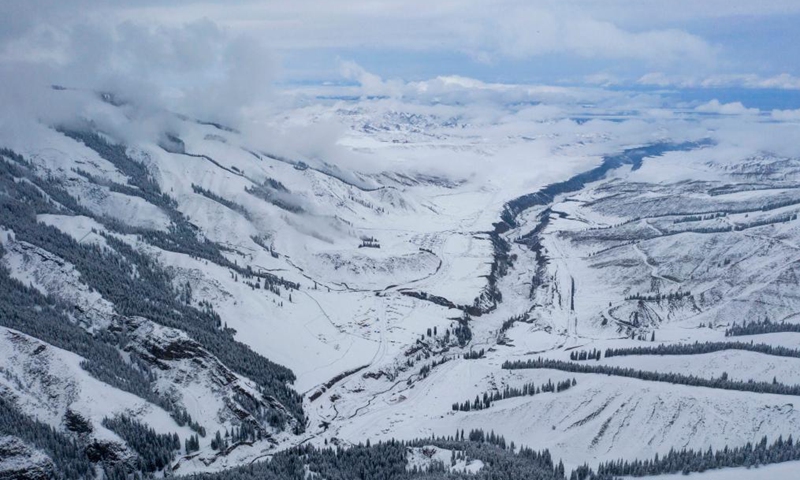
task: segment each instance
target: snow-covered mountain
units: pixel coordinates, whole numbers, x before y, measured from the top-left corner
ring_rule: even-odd
[[[800,301],[797,297],[800,233],[800,159],[757,148],[729,148],[728,139],[688,118],[671,121],[573,121],[575,106],[547,120],[526,118],[527,106],[516,106],[502,115],[469,116],[459,106],[437,109],[383,100],[327,100],[276,115],[265,127],[283,134],[268,138],[162,111],[157,122],[138,117],[136,107],[107,96],[59,89],[58,94],[87,96],[93,112],[59,124],[39,123],[0,144],[0,408],[9,419],[0,435],[0,477],[45,478],[60,467],[77,477],[103,468],[109,477],[134,471],[170,475],[216,472],[279,456],[290,448],[438,437],[465,430],[493,430],[507,441],[551,452],[555,478],[584,464],[662,457],[672,449],[715,450],[798,434],[800,414],[793,405],[800,363]],[[409,445],[407,465],[418,470],[452,461],[448,472],[479,472],[489,464],[476,455],[462,459],[457,446]],[[529,396],[502,392],[551,383],[568,385]],[[331,123],[341,130],[336,144],[324,145],[318,133]],[[539,357],[557,362],[534,368],[515,368]],[[647,348],[685,348],[664,356]],[[742,333],[730,328],[769,319]],[[634,347],[645,349],[615,356],[607,352]]]

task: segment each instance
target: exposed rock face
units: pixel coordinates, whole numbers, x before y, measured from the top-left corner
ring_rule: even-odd
[[[160,393],[185,404],[184,392],[190,388],[202,388],[212,393],[214,401],[207,404],[206,408],[216,408],[216,418],[221,422],[248,423],[268,436],[276,427],[268,417],[274,417],[274,412],[282,412],[287,418],[291,417],[282,404],[272,397],[261,393],[252,382],[235,374],[213,355],[183,332],[159,325],[142,318],[127,318],[124,327],[129,341],[125,349],[154,367],[153,371],[158,378],[156,385]]]
[[[43,453],[30,447],[17,437],[3,436],[0,440],[0,480],[43,480],[56,478],[55,468],[51,459]]]

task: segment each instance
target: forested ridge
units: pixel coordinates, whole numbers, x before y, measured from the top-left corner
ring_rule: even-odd
[[[208,307],[200,309],[186,304],[172,285],[172,277],[153,259],[110,234],[103,234],[107,246],[80,243],[56,228],[37,221],[37,214],[52,213],[67,215],[88,213],[54,180],[44,180],[33,173],[33,167],[20,156],[8,150],[0,150],[0,226],[13,232],[15,239],[37,246],[74,265],[86,284],[114,304],[115,312],[123,316],[139,316],[165,326],[182,330],[212,353],[231,369],[255,381],[264,393],[284,405],[296,421],[296,428],[301,430],[305,424],[301,397],[288,384],[294,381],[294,374],[289,370],[255,353],[247,346],[233,339],[233,330],[224,328],[218,315]],[[101,379],[149,400],[154,400],[143,387],[150,381],[147,376],[114,357],[116,345],[100,346],[107,337],[89,335],[73,324],[65,313],[70,307],[22,285],[10,278],[7,271],[0,269],[0,280],[6,288],[2,291],[4,315],[0,316],[0,325],[18,329],[87,358],[86,369]],[[155,187],[147,177],[138,181],[141,190],[156,199]],[[275,410],[276,426],[283,428],[286,422],[282,410]],[[146,175],[133,167],[125,167],[139,175]]]
[[[55,464],[57,473],[61,479],[86,479],[95,477],[94,466],[85,453],[82,444],[68,434],[60,432],[47,424],[35,420],[19,411],[5,395],[0,395],[0,434],[17,437],[41,450],[51,458]]]
[[[200,480],[306,480],[311,476],[328,480],[402,480],[425,479],[528,480],[558,480],[565,479],[563,463],[555,464],[548,450],[537,451],[524,447],[518,447],[493,432],[487,433],[481,430],[473,430],[466,434],[462,429],[455,436],[437,437],[407,441],[392,440],[373,444],[368,443],[346,447],[318,447],[303,445],[277,453],[268,461],[253,464],[214,474],[197,475],[190,478]],[[450,463],[433,461],[422,468],[414,467],[408,468],[408,452],[414,448],[451,450]],[[467,461],[480,460],[485,466],[474,474],[449,470],[456,462],[457,456]]]

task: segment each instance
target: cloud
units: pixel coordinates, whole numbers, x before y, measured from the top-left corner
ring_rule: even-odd
[[[280,73],[280,59],[316,51],[319,58],[329,58],[337,74],[358,84],[330,90],[380,98],[375,107],[453,119],[476,138],[487,135],[499,146],[509,137],[576,135],[578,142],[597,134],[646,140],[679,121],[655,94],[632,94],[599,88],[625,84],[616,67],[632,63],[663,72],[644,75],[637,82],[652,86],[748,86],[760,88],[800,88],[800,78],[792,75],[712,74],[680,75],[687,68],[701,72],[713,71],[719,60],[721,48],[681,25],[679,21],[736,14],[797,11],[796,3],[777,1],[764,10],[743,3],[740,11],[719,0],[692,2],[681,0],[667,12],[673,23],[651,18],[654,1],[560,2],[501,0],[488,6],[485,2],[445,0],[439,2],[374,0],[341,4],[311,1],[279,2],[188,0],[166,4],[154,0],[103,2],[99,0],[0,2],[0,128],[22,135],[21,117],[50,124],[79,116],[93,119],[117,134],[150,136],[172,127],[169,110],[208,120],[236,123],[250,136],[264,138],[264,148],[274,146],[302,156],[369,169],[381,168],[340,143],[348,133],[336,122],[277,128],[284,133],[263,133],[264,123],[252,122],[300,98],[275,94],[272,84]],[[595,88],[509,84],[494,80],[478,80],[463,73],[467,55],[489,70],[508,62],[529,66],[531,73],[551,67],[538,60],[550,56],[565,64],[597,63],[602,73],[584,79]],[[411,66],[433,51],[445,59],[431,76],[398,67],[396,75],[379,75],[352,61],[336,61],[346,55],[341,48],[360,59],[367,52],[391,64],[398,57]],[[698,112],[745,116],[760,113],[739,103],[712,102],[697,107]],[[111,91],[131,104],[118,109],[93,101],[93,91]],[[592,119],[594,114],[638,119],[623,126]],[[794,119],[792,110],[772,112],[774,119]],[[51,83],[75,88],[68,92],[53,92]],[[302,100],[313,106],[319,99],[307,94]],[[446,159],[459,163],[458,152]],[[449,55],[457,55],[457,66]]]
[[[582,79],[585,84],[592,85],[596,85],[605,87],[616,86],[625,83],[623,79],[616,75],[606,72],[598,72],[586,76]]]
[[[712,62],[715,55],[714,48],[701,38],[678,29],[658,29],[636,32],[623,29],[609,21],[599,20],[579,11],[569,14],[563,12],[533,7],[521,7],[509,11],[503,16],[480,22],[481,32],[474,40],[472,47],[478,50],[487,49],[510,57],[523,58],[551,54],[570,54],[585,58],[641,60],[649,64],[661,64]]]
[[[669,75],[662,72],[652,72],[644,75],[638,79],[637,84],[648,86],[690,88],[709,88],[736,87],[760,89],[770,88],[775,89],[800,90],[800,77],[794,76],[787,73],[766,77],[753,74],[723,74],[700,76]]]
[[[223,25],[259,36],[277,50],[301,55],[314,49],[398,50],[417,52],[460,52],[479,62],[490,63],[503,59],[526,59],[549,54],[571,55],[578,58],[631,59],[657,65],[696,63],[706,65],[714,60],[717,49],[701,37],[671,24],[653,25],[652,5],[645,10],[635,1],[587,2],[566,2],[502,0],[496,2],[443,0],[433,5],[425,0],[346,2],[325,2],[298,0],[284,3],[243,1],[219,2],[182,2],[176,5],[129,7],[125,15],[140,19],[168,19],[173,22],[209,17]],[[730,11],[721,4],[717,11]],[[688,9],[708,13],[707,9]]]
[[[79,0],[65,9],[60,2],[35,0],[18,5],[3,4],[0,8],[0,18],[19,18],[21,22],[9,31],[0,33],[0,95],[6,116],[25,116],[57,124],[62,112],[70,117],[100,115],[98,119],[111,120],[106,112],[99,112],[91,100],[91,92],[110,92],[126,103],[127,116],[153,120],[169,110],[208,120],[230,123],[239,122],[252,109],[269,101],[276,70],[275,58],[259,39],[242,32],[231,31],[206,18],[178,24],[147,23],[118,17],[100,2]],[[50,90],[51,84],[76,89],[69,94]]]
[[[792,110],[776,110],[771,111],[771,116],[774,120],[791,122],[796,121],[800,121],[800,109]]]
[[[534,85],[487,82],[468,77],[456,75],[437,76],[426,80],[406,81],[399,79],[386,79],[365,69],[354,61],[341,62],[340,71],[344,78],[353,81],[358,85],[343,88],[337,85],[330,87],[316,87],[307,90],[314,95],[336,95],[332,92],[365,97],[387,97],[423,105],[427,104],[446,105],[471,105],[473,110],[480,113],[482,105],[494,108],[499,105],[520,104],[574,104],[590,103],[602,106],[612,99],[619,98],[627,94],[612,92],[598,88],[574,87],[551,85]],[[655,107],[654,103],[646,105],[648,108]]]
[[[713,113],[723,115],[758,115],[760,112],[758,108],[746,108],[741,102],[721,103],[716,98],[704,104],[700,105],[695,108],[695,111],[703,113]]]
[[[191,25],[213,25],[207,36],[199,35],[191,42],[174,39],[149,43],[157,60],[166,52],[161,45],[170,45],[184,54],[171,64],[177,68],[182,58],[197,60],[197,52],[207,51],[209,60],[224,63],[238,56],[232,53],[226,60],[216,46],[236,37],[249,39],[243,43],[266,46],[293,66],[283,72],[296,78],[328,78],[341,72],[335,56],[355,58],[374,70],[400,72],[391,76],[422,78],[440,75],[474,75],[476,65],[486,79],[517,72],[517,81],[534,75],[549,80],[567,72],[580,78],[594,71],[604,71],[607,80],[614,74],[634,78],[649,70],[663,71],[670,75],[691,70],[710,74],[736,63],[735,52],[703,36],[702,31],[714,38],[707,22],[743,17],[769,20],[770,16],[800,14],[800,3],[789,0],[774,0],[765,5],[751,2],[716,0],[702,1],[672,0],[667,8],[654,0],[605,0],[599,1],[500,0],[489,3],[479,0],[442,0],[433,4],[424,0],[378,0],[331,2],[296,0],[292,2],[260,2],[253,0],[183,0],[176,2],[122,0],[114,2],[95,0],[28,0],[24,2],[3,2],[0,6],[0,59],[46,57],[69,64],[71,53],[64,48],[71,34],[64,26],[79,22],[107,26],[113,31],[126,22],[147,30],[151,39],[170,35]],[[790,74],[765,78],[784,89],[798,83]],[[618,84],[597,77],[590,80],[599,85]],[[248,83],[237,75],[230,75],[227,80]],[[275,74],[275,60],[269,60],[271,76]],[[542,59],[548,62],[540,66],[531,62]],[[446,62],[439,70],[437,62],[444,58]],[[233,72],[236,67],[215,67]],[[393,85],[375,85],[380,90]],[[263,51],[252,58],[265,57]],[[187,105],[197,105],[189,98]]]
[[[399,80],[389,81],[383,79],[379,76],[368,71],[353,61],[344,61],[340,63],[340,73],[345,79],[357,81],[361,88],[362,95],[371,96],[397,96],[402,94],[403,82]]]
[[[729,116],[711,120],[705,125],[713,131],[713,135],[719,144],[718,149],[728,151],[721,157],[727,157],[729,161],[767,153],[779,156],[792,157],[800,157],[800,147],[796,140],[800,130],[800,126],[796,123],[781,123],[754,121],[754,118],[738,117]]]

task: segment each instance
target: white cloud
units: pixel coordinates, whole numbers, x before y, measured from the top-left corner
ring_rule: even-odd
[[[589,85],[596,85],[606,87],[619,85],[624,83],[624,80],[620,78],[616,75],[606,72],[599,72],[583,77],[583,82]]]
[[[658,95],[612,91],[596,87],[564,86],[541,84],[514,84],[487,82],[463,76],[438,76],[427,80],[405,81],[398,79],[386,79],[368,71],[356,63],[350,61],[341,63],[341,71],[345,77],[359,84],[343,87],[337,85],[304,87],[287,91],[287,96],[304,97],[306,102],[317,96],[332,96],[385,97],[406,104],[413,104],[427,114],[434,105],[440,114],[442,109],[459,108],[457,115],[462,116],[467,115],[471,120],[478,116],[481,121],[505,121],[508,114],[531,121],[540,122],[563,118],[569,114],[579,117],[586,115],[588,104],[594,114],[602,114],[631,116],[633,112],[640,112],[651,118],[668,118],[672,112],[661,108],[663,101]],[[471,106],[467,111],[459,109],[465,105]]]
[[[800,109],[792,110],[776,110],[771,111],[771,116],[774,120],[783,121],[800,121]]]
[[[276,49],[292,51],[315,49],[394,49],[463,52],[484,63],[503,58],[525,58],[552,53],[594,58],[643,60],[656,65],[712,61],[715,49],[700,37],[674,27],[651,26],[652,13],[639,10],[639,22],[626,20],[627,26],[620,25],[603,5],[610,5],[622,19],[629,10],[618,8],[620,2],[565,2],[502,0],[496,2],[443,0],[433,3],[422,0],[393,1],[327,2],[298,0],[291,2],[182,2],[176,5],[131,7],[118,15],[148,21],[186,22],[208,17],[225,26],[257,35]],[[626,5],[634,7],[636,2],[626,1]]]
[[[653,0],[605,0],[599,1],[499,0],[490,3],[480,0],[443,0],[432,3],[425,0],[370,0],[331,2],[296,0],[289,2],[264,2],[253,0],[183,0],[175,3],[152,0],[121,0],[115,3],[98,0],[30,0],[0,3],[0,60],[40,58],[69,63],[71,53],[64,48],[69,41],[69,29],[63,27],[79,20],[85,24],[104,25],[115,31],[128,20],[139,27],[146,26],[157,39],[159,30],[174,31],[190,25],[213,25],[208,36],[185,42],[165,42],[175,48],[176,70],[182,58],[197,59],[197,53],[207,49],[211,57],[220,54],[215,51],[219,36],[248,38],[250,43],[262,43],[287,58],[345,49],[362,52],[401,51],[411,54],[464,55],[488,69],[503,62],[521,64],[545,55],[564,57],[563,65],[580,66],[584,59],[606,62],[610,73],[589,80],[600,86],[619,83],[611,77],[617,64],[637,64],[637,75],[645,68],[670,72],[689,71],[712,72],[726,63],[720,57],[729,52],[686,27],[702,25],[703,20],[735,16],[762,17],[800,13],[800,1],[782,0],[758,3],[735,0],[670,0],[669,5]],[[667,79],[650,75],[642,78],[641,83],[665,85],[730,83],[736,79],[724,77],[700,77],[696,79]],[[757,79],[740,79],[735,81],[784,88],[800,88],[798,79],[788,75]],[[161,42],[150,43],[157,63],[165,52]],[[335,74],[335,62],[331,62],[319,76]],[[307,74],[310,66],[295,67],[294,74]],[[374,85],[379,90],[394,86]]]
[[[756,2],[736,0],[670,0],[666,2],[662,0],[612,0],[587,2],[583,0],[561,0],[560,5],[585,8],[601,19],[613,19],[622,25],[645,28],[655,25],[667,25],[679,22],[706,20],[730,17],[751,17],[781,15],[800,13],[800,3],[795,0],[771,0],[767,2]]]
[[[788,74],[766,77],[751,75],[714,75],[681,77],[669,72],[686,68],[706,69],[717,61],[718,48],[699,36],[653,18],[652,9],[664,5],[647,0],[613,0],[602,2],[501,0],[491,4],[474,1],[443,0],[439,2],[375,0],[339,3],[302,0],[283,2],[187,0],[166,5],[160,2],[127,0],[111,3],[98,0],[0,2],[0,102],[7,125],[16,122],[19,111],[52,123],[62,114],[92,116],[114,126],[114,116],[84,101],[90,89],[110,90],[136,102],[138,110],[124,113],[151,121],[155,130],[165,120],[157,113],[166,108],[206,119],[228,122],[265,113],[275,106],[270,86],[278,70],[275,58],[287,52],[343,48],[361,51],[400,50],[411,54],[425,52],[466,53],[483,62],[535,62],[535,57],[549,55],[599,60],[613,67],[587,80],[594,85],[606,86],[621,83],[612,71],[614,64],[633,61],[667,72],[643,76],[639,83],[651,85],[708,86],[735,85],[800,89],[800,79]],[[452,73],[415,81],[382,78],[353,62],[340,62],[339,74],[360,84],[352,90],[361,95],[384,96],[442,110],[468,103],[473,120],[506,122],[514,128],[534,122],[568,122],[571,114],[579,115],[584,103],[604,112],[646,112],[646,118],[669,119],[672,113],[652,96],[631,97],[598,89],[505,84],[478,80]],[[777,1],[768,7],[741,4],[738,10],[719,0],[696,2],[678,0],[665,13],[676,21],[722,15],[797,11],[796,3]],[[311,156],[330,149],[336,129],[320,128],[305,153]],[[724,104],[710,102],[697,110],[727,114],[758,114],[738,103]],[[54,105],[51,83],[84,89],[69,97],[59,95],[60,107]],[[509,112],[494,107],[516,103],[529,106]],[[772,113],[774,118],[792,116],[789,112]]]
[[[0,115],[14,116],[24,111],[30,116],[57,123],[60,108],[44,98],[61,103],[71,115],[92,113],[83,107],[70,103],[79,100],[80,96],[72,95],[73,100],[65,101],[66,93],[53,100],[49,86],[54,84],[87,91],[108,91],[133,104],[137,110],[129,115],[156,117],[166,108],[208,120],[235,122],[246,116],[248,110],[268,101],[277,64],[258,38],[226,29],[207,19],[172,25],[108,19],[95,18],[100,10],[93,2],[78,2],[87,8],[86,12],[57,8],[34,16],[34,8],[4,5],[0,7],[0,17],[18,15],[27,27],[14,29],[14,35],[0,35],[0,99],[4,108]],[[45,5],[40,0],[32,4]]]
[[[706,103],[698,106],[694,110],[703,113],[714,113],[724,115],[756,115],[760,113],[759,109],[755,108],[746,108],[741,102],[721,103],[716,98]]]
[[[340,72],[343,77],[347,79],[357,81],[361,87],[361,94],[368,96],[400,96],[404,87],[403,82],[396,80],[384,80],[379,76],[369,72],[353,61],[345,61],[340,63]]]
[[[748,88],[769,88],[793,90],[800,90],[800,77],[795,76],[785,73],[769,77],[765,77],[754,74],[722,74],[702,76],[668,75],[662,72],[652,72],[644,75],[638,79],[637,83],[641,85],[662,87],[695,88],[741,87]]]
[[[522,7],[508,10],[503,15],[480,20],[474,27],[480,31],[470,46],[478,51],[484,49],[511,57],[523,58],[545,54],[570,54],[588,58],[640,60],[650,64],[701,63],[714,62],[714,48],[701,38],[678,29],[655,29],[635,32],[621,28],[610,21],[598,20],[581,11],[567,12],[543,8]]]

